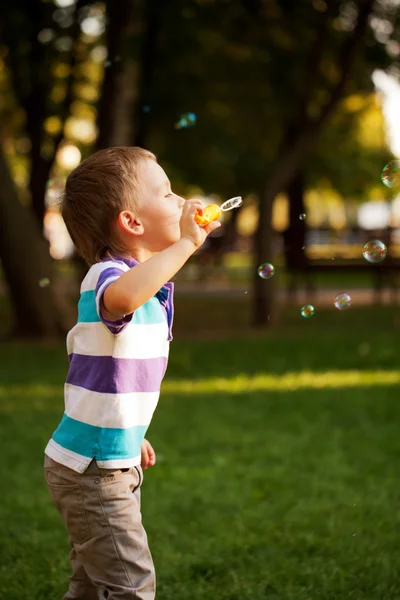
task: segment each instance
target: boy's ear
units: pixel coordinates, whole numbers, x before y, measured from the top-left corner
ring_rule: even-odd
[[[124,232],[138,235],[142,235],[144,231],[143,225],[139,219],[132,212],[128,211],[122,211],[118,214],[117,221],[118,225]]]

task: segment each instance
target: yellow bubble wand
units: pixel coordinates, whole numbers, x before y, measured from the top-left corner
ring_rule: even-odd
[[[210,204],[205,207],[202,211],[198,211],[195,217],[196,223],[203,227],[220,218],[223,211],[224,212],[236,208],[242,205],[243,202],[242,197],[238,196],[230,199],[226,201],[220,206],[214,204]]]

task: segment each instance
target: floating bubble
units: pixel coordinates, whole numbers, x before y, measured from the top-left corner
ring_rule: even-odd
[[[337,309],[341,310],[345,310],[351,306],[351,296],[346,293],[340,293],[335,297],[334,301],[334,305]]]
[[[315,309],[313,305],[309,304],[307,304],[302,307],[300,311],[302,317],[307,318],[308,318],[312,317],[315,313]]]
[[[144,113],[149,113],[151,109],[151,106],[149,105],[144,105],[142,110],[143,110]]]
[[[175,128],[178,129],[187,128],[195,125],[196,123],[196,114],[192,112],[182,114],[179,120],[175,125]]]
[[[395,160],[388,163],[384,168],[381,175],[381,180],[384,185],[389,188],[396,188],[400,186],[400,160]]]
[[[37,37],[37,38],[39,42],[44,44],[49,42],[53,39],[54,35],[54,31],[53,30],[49,28],[45,28],[40,31]]]
[[[258,268],[258,274],[261,278],[265,279],[269,279],[270,278],[274,275],[275,271],[275,267],[270,263],[263,263],[265,264],[261,264]]]
[[[50,279],[46,277],[41,279],[40,279],[38,283],[39,283],[39,287],[43,288],[47,287],[50,283]]]
[[[300,221],[301,220],[305,220],[306,216],[306,215],[305,213],[301,213],[299,216]]]
[[[370,263],[378,263],[384,260],[387,254],[387,249],[385,245],[382,241],[378,240],[371,240],[364,245],[363,249],[362,254],[365,260]]]
[[[239,197],[234,197],[224,202],[220,207],[222,211],[226,211],[231,210],[235,208],[237,208],[243,204],[243,202],[242,197],[238,196]]]

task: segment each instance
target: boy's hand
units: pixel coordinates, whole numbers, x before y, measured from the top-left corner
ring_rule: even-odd
[[[154,466],[156,462],[156,456],[155,452],[153,448],[148,440],[144,439],[141,448],[141,463],[142,469],[147,470],[148,466]]]
[[[204,227],[199,226],[195,221],[195,217],[198,210],[203,210],[205,207],[201,201],[197,200],[188,200],[184,204],[180,221],[181,238],[188,238],[193,242],[196,248],[200,247],[202,245],[209,234],[216,229],[221,226],[221,223],[217,220]]]

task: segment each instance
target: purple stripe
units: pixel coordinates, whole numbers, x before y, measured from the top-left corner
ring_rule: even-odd
[[[107,393],[155,392],[160,390],[160,385],[166,370],[167,362],[167,357],[162,357],[147,359],[133,359],[115,358],[107,356],[90,356],[72,353],[69,357],[70,366],[66,382],[96,392]]]
[[[107,279],[111,278],[118,277],[127,272],[117,266],[113,266],[108,268],[101,272],[98,279],[96,287],[96,297],[97,295],[100,287],[104,284]]]
[[[95,294],[96,294],[96,301],[99,307],[101,298],[97,298],[99,291],[100,287],[109,279],[119,277],[126,272],[122,269],[115,266],[106,269],[101,273],[97,282]],[[132,314],[127,315],[124,317],[115,321],[109,321],[104,318],[100,307],[100,318],[102,322],[106,325],[110,332],[114,334],[121,333],[126,326],[132,319]],[[107,287],[114,281],[110,281],[104,288],[102,291],[102,297]]]

